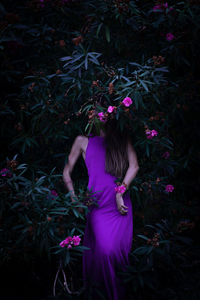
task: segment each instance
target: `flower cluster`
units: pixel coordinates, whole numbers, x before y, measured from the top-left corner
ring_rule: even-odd
[[[10,170],[6,168],[4,168],[0,170],[0,172],[1,176],[6,177],[12,177],[12,174]]]
[[[81,43],[83,42],[83,37],[84,36],[80,35],[79,36],[72,39],[72,42],[77,46]]]
[[[126,191],[126,187],[124,185],[120,185],[120,186],[115,187],[115,192],[118,193],[122,193],[122,194]]]
[[[152,57],[154,64],[155,65],[159,65],[163,63],[164,63],[165,59],[164,57],[160,56],[154,56]]]
[[[154,12],[161,12],[165,10],[165,12],[168,8],[169,11],[173,10],[173,7],[169,7],[167,2],[165,3],[161,3],[154,6],[153,9]]]
[[[103,112],[99,112],[101,113],[98,113],[99,120],[102,122],[106,122],[106,117]]]
[[[174,190],[174,186],[169,184],[165,186],[165,191],[168,192],[172,192]]]
[[[129,8],[129,5],[128,5],[130,1],[131,0],[116,0],[112,1],[114,2],[114,8],[115,6],[118,10],[119,14],[123,14],[124,12],[128,12]]]
[[[149,238],[147,241],[147,244],[151,244],[152,246],[157,247],[159,246],[159,242],[160,234],[158,233],[154,233],[154,235],[152,239]]]
[[[47,198],[48,199],[53,199],[58,196],[58,192],[57,194],[56,189],[55,191],[54,189],[49,192],[51,193],[48,193]],[[47,185],[46,187],[48,187]]]
[[[13,169],[11,170],[16,170],[17,164],[18,166],[18,161],[17,161],[13,159],[14,160],[8,160],[7,162],[7,166],[11,168]]]
[[[145,130],[147,138],[150,139],[154,138],[153,137],[158,135],[158,132],[156,130],[152,130],[146,129],[148,130]]]
[[[166,39],[169,41],[173,40],[175,37],[172,33],[171,34],[170,32],[166,34]]]
[[[112,105],[108,106],[108,107],[106,112],[101,111],[101,112],[96,113],[95,109],[92,110],[88,112],[89,123],[90,123],[92,119],[96,116],[101,122],[105,123],[108,119],[109,117],[113,118],[113,113],[116,113],[117,109],[117,107],[115,106],[110,106]],[[127,112],[127,107],[129,107],[133,102],[131,98],[129,97],[125,97],[122,102],[121,102],[119,106],[123,105],[124,107],[124,111]]]
[[[170,153],[167,151],[163,153],[162,157],[166,159],[168,159],[170,157]]]
[[[72,246],[78,246],[80,243],[81,238],[78,236],[72,236],[74,237],[69,236],[59,244],[61,247],[66,247],[66,245],[68,249],[72,248]]]
[[[165,121],[165,118],[163,118],[164,112],[156,111],[156,112],[155,116],[152,116],[148,119],[151,121],[155,120],[156,121],[161,119],[161,121]]]
[[[58,196],[58,192],[57,194],[56,190],[51,190],[51,195],[55,196],[56,198]]]
[[[182,231],[194,228],[195,225],[194,222],[190,222],[189,220],[182,220],[182,222],[181,220],[177,226],[177,230],[178,232],[182,232]]]

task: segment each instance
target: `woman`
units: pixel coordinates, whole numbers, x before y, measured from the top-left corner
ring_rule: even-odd
[[[63,173],[63,179],[70,193],[73,202],[75,195],[70,175],[78,158],[81,153],[85,162],[89,176],[88,189],[94,193],[93,198],[95,200],[89,209],[83,242],[83,245],[89,248],[83,252],[83,279],[88,292],[93,287],[92,296],[88,294],[86,299],[102,299],[102,297],[98,298],[99,291],[104,295],[103,299],[116,300],[125,300],[125,288],[118,272],[125,270],[125,266],[129,264],[128,255],[131,249],[133,234],[133,225],[132,206],[129,192],[127,190],[139,169],[136,153],[127,134],[119,129],[117,120],[113,119],[103,124],[99,135],[90,136],[89,138],[85,136],[77,136],[75,140],[68,158],[68,163],[65,167]],[[116,182],[121,177],[121,185],[118,186]]]

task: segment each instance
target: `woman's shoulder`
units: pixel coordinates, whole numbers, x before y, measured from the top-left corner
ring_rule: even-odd
[[[77,140],[82,141],[87,140],[89,138],[95,137],[95,135],[90,134],[88,135],[78,135],[76,138]]]
[[[75,140],[77,143],[81,145],[85,145],[89,139],[90,138],[95,137],[92,135],[80,135],[76,136]]]
[[[77,136],[76,136],[75,140],[75,144],[83,150],[87,147],[89,140],[90,139],[96,136],[90,135],[79,135]]]
[[[84,142],[87,138],[87,136],[83,135],[80,135],[76,136],[75,140],[80,143]]]

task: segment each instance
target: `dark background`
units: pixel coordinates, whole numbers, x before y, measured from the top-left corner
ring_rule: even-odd
[[[12,177],[0,175],[1,210],[0,219],[1,249],[2,299],[74,299],[83,297],[90,299],[87,292],[79,296],[69,296],[58,282],[57,297],[53,297],[53,284],[61,256],[64,261],[64,268],[70,288],[75,291],[82,287],[81,256],[75,251],[70,254],[63,252],[55,253],[53,248],[68,235],[79,234],[83,237],[86,209],[82,218],[71,204],[62,180],[62,172],[73,141],[77,135],[84,135],[88,119],[88,111],[92,109],[95,100],[104,95],[108,105],[119,105],[128,92],[134,103],[129,110],[121,109],[118,114],[118,119],[122,127],[128,123],[133,143],[138,156],[140,171],[130,188],[134,214],[134,235],[132,251],[130,255],[131,265],[125,276],[127,283],[127,299],[167,299],[174,300],[199,299],[199,183],[199,68],[199,1],[164,2],[160,1],[118,1],[29,0],[25,1],[2,1],[0,5],[1,101],[0,107],[1,131],[1,169],[6,168],[12,173]],[[79,159],[72,175],[75,188],[82,201],[86,198],[87,172],[83,160]],[[145,137],[145,126],[158,131],[158,136],[150,141]],[[155,232],[160,233],[160,246],[150,248]],[[173,185],[175,190],[171,193],[164,192],[167,184]],[[125,90],[127,78],[132,81],[131,90]],[[166,38],[168,33],[172,33],[174,37],[170,41]],[[115,79],[117,74],[123,75],[126,79]],[[51,190],[56,190],[58,194],[57,198],[52,195]],[[166,150],[170,154],[168,158],[162,158]],[[87,59],[87,53],[92,53],[91,60]],[[152,8],[159,4],[159,9]],[[152,75],[156,68],[161,68]],[[150,245],[146,240],[151,239]]]

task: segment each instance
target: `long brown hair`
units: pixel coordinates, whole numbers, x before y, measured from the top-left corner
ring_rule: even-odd
[[[121,179],[125,174],[129,165],[127,151],[128,142],[129,136],[126,130],[122,131],[118,128],[116,123],[117,123],[115,119],[111,120],[109,120],[105,123],[104,127],[105,137],[106,152],[105,165],[105,171],[110,174]],[[96,136],[94,135],[98,135],[94,127],[91,133],[91,134],[91,135]]]
[[[128,142],[129,136],[127,132],[127,130],[122,130],[119,126],[119,122],[115,119],[109,119],[104,125],[105,138],[106,150],[105,171],[110,174],[119,178],[122,178],[125,174],[129,165],[127,151]]]

